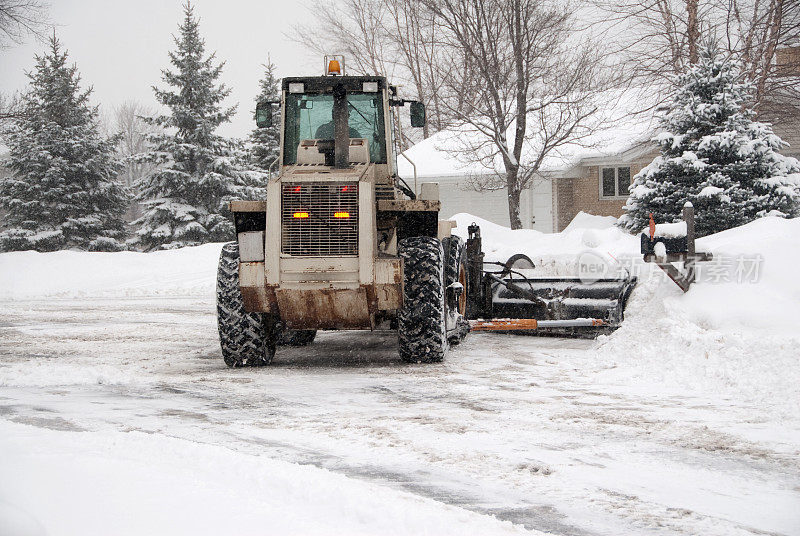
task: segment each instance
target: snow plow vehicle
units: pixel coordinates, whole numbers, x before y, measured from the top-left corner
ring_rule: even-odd
[[[450,345],[459,343],[471,328],[468,318],[495,314],[491,304],[505,299],[495,286],[500,285],[519,299],[532,303],[532,311],[518,308],[517,312],[545,322],[560,319],[551,305],[558,301],[552,296],[530,292],[504,280],[518,272],[512,265],[503,275],[484,270],[478,232],[470,242],[471,258],[463,238],[450,234],[455,222],[439,220],[438,184],[432,183],[412,187],[397,175],[399,108],[409,103],[412,128],[425,125],[424,104],[399,98],[397,89],[381,76],[345,76],[342,57],[326,57],[324,76],[283,78],[280,101],[257,103],[256,120],[259,127],[271,126],[276,105],[280,112],[280,169],[268,182],[265,200],[231,201],[237,240],[222,247],[217,282],[217,316],[223,359],[231,367],[270,364],[278,345],[310,345],[318,330],[397,330],[400,359],[407,362],[442,362]]]

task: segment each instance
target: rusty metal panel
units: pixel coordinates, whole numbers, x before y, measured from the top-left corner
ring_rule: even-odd
[[[271,307],[268,293],[266,288],[262,287],[241,287],[244,307],[247,312],[271,312]]]
[[[326,271],[333,271],[354,272],[358,272],[358,259],[353,257],[307,257],[303,258],[291,257],[283,257],[280,262],[281,272],[300,273],[312,273]]]
[[[419,199],[415,200],[378,200],[378,211],[400,211],[404,212],[409,211],[414,212],[423,211],[421,212],[439,211],[442,203],[438,201],[422,200]]]
[[[359,265],[359,281],[363,284],[371,284],[374,280],[374,268],[375,252],[377,248],[376,222],[374,192],[373,186],[368,182],[360,183],[358,204],[362,214],[359,224],[359,241],[358,245]]]
[[[252,201],[238,200],[234,200],[230,202],[229,207],[231,212],[265,212],[267,204],[266,201]]]
[[[372,324],[365,287],[355,289],[316,289],[312,290],[286,289],[276,289],[277,303],[281,318],[290,329],[372,329]]]
[[[358,282],[358,258],[352,257],[294,258],[290,257],[283,257],[280,262],[281,270],[281,283],[296,282],[320,282],[324,281],[333,282]]]
[[[271,310],[269,297],[266,287],[264,267],[264,262],[240,262],[239,267],[239,282],[245,308],[249,312],[267,312]]]
[[[377,301],[377,306],[379,310],[392,310],[399,309],[402,304],[402,284],[375,284],[375,290]]]
[[[240,286],[255,287],[263,287],[266,285],[264,268],[264,262],[240,262],[239,267],[239,280]]]
[[[397,284],[402,283],[402,263],[401,259],[377,259],[375,263],[375,284]]]
[[[279,284],[280,280],[280,240],[281,236],[280,217],[280,209],[281,205],[280,194],[281,187],[279,182],[274,181],[270,181],[267,187],[267,202],[268,206],[266,216],[267,220],[266,225],[265,248],[265,265],[266,279],[269,284]]]

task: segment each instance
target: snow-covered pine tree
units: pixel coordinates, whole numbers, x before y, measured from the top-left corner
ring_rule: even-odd
[[[630,196],[619,224],[631,232],[638,232],[647,225],[651,212],[656,222],[674,222],[680,220],[683,205],[689,200],[695,207],[697,234],[703,236],[747,223],[766,214],[788,217],[800,216],[800,162],[777,152],[784,144],[768,124],[756,122],[748,103],[751,86],[740,81],[740,67],[729,59],[722,57],[713,44],[708,44],[701,53],[698,63],[689,67],[686,73],[678,77],[679,88],[667,113],[660,123],[664,131],[654,138],[662,154],[636,175],[630,189]]]
[[[199,33],[199,20],[195,17],[191,3],[184,4],[184,19],[175,38],[176,50],[168,54],[175,71],[164,70],[162,79],[172,88],[164,90],[153,87],[157,101],[170,109],[170,114],[156,117],[151,121],[169,132],[153,137],[154,150],[148,156],[161,166],[140,183],[138,199],[144,203],[144,215],[137,222],[137,243],[147,249],[168,249],[230,239],[234,233],[227,206],[230,199],[260,197],[262,193],[257,186],[262,176],[243,169],[238,165],[237,144],[214,133],[217,127],[231,119],[237,107],[223,108],[222,103],[231,90],[216,82],[225,63],[216,63],[214,52],[204,59],[205,44]]]
[[[127,207],[127,192],[115,179],[122,166],[115,152],[115,140],[102,137],[98,122],[98,108],[89,104],[91,89],[81,90],[77,66],[67,64],[68,55],[54,34],[50,40],[48,53],[36,57],[36,68],[27,75],[31,81],[22,98],[22,114],[6,131],[5,140],[11,152],[6,164],[13,174],[0,180],[0,205],[6,212],[2,222],[6,229],[0,234],[0,248],[7,251],[32,249],[48,251],[72,247],[109,251],[122,249],[120,239],[124,238],[124,213]]]
[[[279,122],[273,118],[273,127],[255,128],[250,134],[251,158],[252,165],[268,173],[270,167],[279,156],[280,150],[280,141]],[[264,76],[260,82],[260,92],[256,98],[256,103],[263,101],[280,101],[279,79],[275,75],[275,66],[268,57]]]

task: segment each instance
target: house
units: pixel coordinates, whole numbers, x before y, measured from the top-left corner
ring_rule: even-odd
[[[628,196],[627,189],[633,177],[660,153],[651,140],[657,129],[656,118],[617,113],[615,118],[605,121],[605,126],[580,142],[567,144],[552,152],[543,162],[539,173],[520,197],[520,216],[523,227],[548,232],[561,232],[580,211],[596,215],[621,217]],[[407,179],[413,178],[416,170],[417,182],[438,182],[442,204],[441,215],[446,218],[458,213],[467,212],[498,224],[509,226],[507,190],[502,186],[502,165],[499,161],[479,162],[465,160],[458,149],[464,146],[464,137],[476,135],[464,129],[439,132],[404,152],[413,165],[401,157],[398,162],[399,175]],[[800,159],[800,122],[797,115],[788,114],[760,118],[773,123],[773,129],[788,145],[781,153]],[[792,53],[779,56],[800,68],[800,47],[793,47]],[[794,100],[786,106],[798,105]]]
[[[625,119],[612,127],[605,128],[578,143],[567,144],[549,154],[540,168],[540,172],[522,193],[520,201],[520,216],[523,226],[549,233],[563,230],[578,212],[583,211],[598,215],[620,216],[627,197],[627,188],[633,176],[659,153],[649,141],[653,131],[652,117]],[[404,152],[413,165],[401,157],[398,161],[399,174],[410,183],[416,169],[417,182],[438,182],[442,204],[441,215],[446,218],[463,211],[505,226],[509,225],[507,190],[502,185],[502,165],[491,165],[465,160],[457,150],[463,137],[472,134],[462,131],[441,131]]]

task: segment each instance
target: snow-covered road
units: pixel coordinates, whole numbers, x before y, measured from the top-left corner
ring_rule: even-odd
[[[705,397],[666,387],[615,381],[606,361],[595,360],[597,341],[473,334],[440,365],[403,366],[397,358],[395,336],[362,332],[322,333],[310,348],[280,348],[273,367],[227,370],[219,356],[213,302],[205,297],[21,300],[0,302],[0,504],[37,519],[48,534],[244,534],[265,533],[342,534],[445,534],[543,532],[561,535],[682,534],[800,534],[800,432],[796,419],[781,423],[757,405],[720,395]]]

